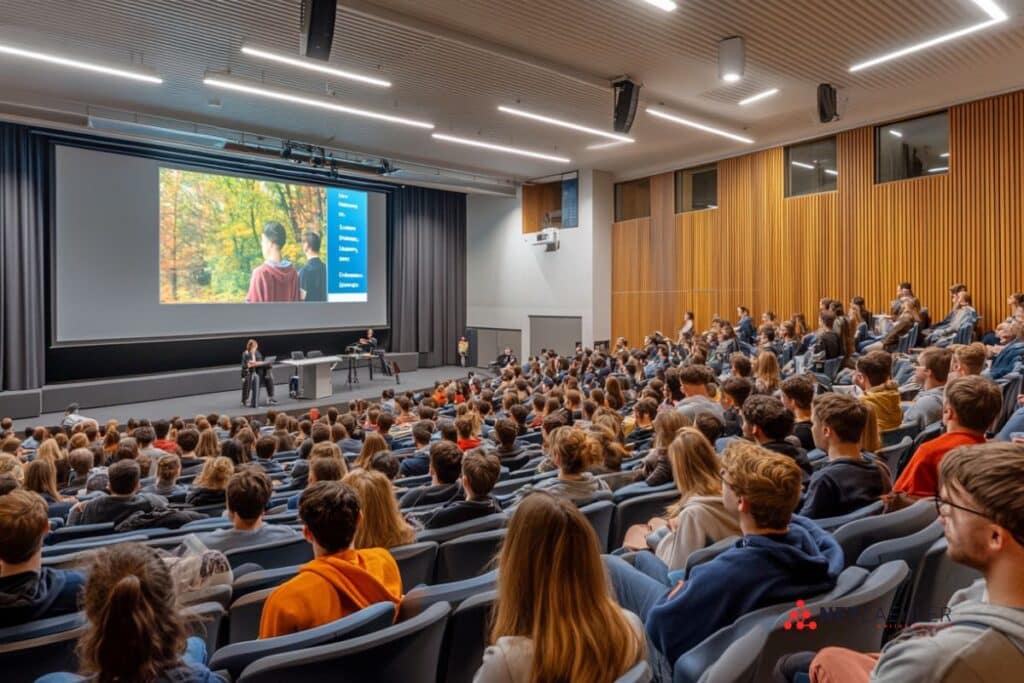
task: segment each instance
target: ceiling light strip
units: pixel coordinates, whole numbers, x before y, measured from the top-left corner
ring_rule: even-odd
[[[288,102],[381,121],[426,129],[434,129],[434,124],[427,122],[363,109],[342,104],[336,100],[305,95],[267,86],[263,83],[255,82],[224,75],[207,75],[203,82],[207,85],[275,100]]]
[[[754,95],[738,102],[739,106],[745,106],[763,99],[773,96],[779,92],[779,88],[773,88]]]
[[[677,3],[672,0],[644,0],[646,3],[665,11],[674,11],[677,7]]]
[[[0,54],[4,54],[44,62],[50,64],[82,70],[144,82],[155,84],[160,84],[164,81],[153,72],[146,70],[128,69],[109,66],[72,57],[65,57],[57,55],[0,43]]]
[[[356,81],[380,87],[389,87],[393,84],[389,81],[360,74],[350,71],[329,66],[321,62],[289,55],[249,45],[244,45],[241,50],[243,54],[300,68],[344,79]]]
[[[880,56],[854,65],[848,69],[851,73],[869,68],[940,44],[954,40],[985,29],[1007,20],[1008,14],[992,0],[970,0],[989,16],[987,20],[966,27]]]
[[[570,122],[565,120],[538,114],[515,108],[502,105],[498,107],[499,111],[529,119],[586,133],[611,139],[616,141],[630,143],[635,141],[631,138],[620,134],[612,133]]]
[[[567,158],[555,156],[520,148],[506,146],[475,139],[465,138],[439,133],[433,133],[432,137],[438,140],[476,147],[516,155],[563,163],[569,163],[571,160]]]
[[[676,123],[748,144],[753,144],[754,140],[713,127],[709,126],[651,107],[647,107],[646,111],[651,115]]]
[[[812,170],[816,168],[814,165],[802,162],[796,161],[791,161],[791,165],[806,169]]]

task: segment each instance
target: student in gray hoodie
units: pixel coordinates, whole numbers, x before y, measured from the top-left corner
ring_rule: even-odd
[[[1020,482],[1024,480],[1024,450],[1018,445],[994,442],[956,448],[945,456],[940,468],[941,486],[937,503],[951,559],[982,572],[984,579],[956,593],[950,601],[948,616],[939,621],[912,625],[884,647],[880,654],[863,654],[841,648],[827,648],[818,653],[810,665],[811,680],[901,683],[912,681],[944,683],[1018,681],[1024,668],[1024,498],[1020,494]]]
[[[928,348],[918,356],[915,366],[914,381],[921,386],[921,390],[904,415],[904,423],[917,423],[921,429],[933,423],[941,421],[944,401],[944,394],[952,357],[952,349]]]

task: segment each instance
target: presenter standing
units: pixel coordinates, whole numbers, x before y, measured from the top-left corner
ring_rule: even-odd
[[[242,399],[241,404],[244,408],[248,403],[250,391],[255,391],[253,384],[254,375],[258,375],[261,385],[266,388],[269,404],[277,404],[274,395],[274,384],[266,366],[254,367],[264,359],[258,348],[258,342],[254,339],[249,339],[246,344],[246,348],[242,355],[241,363],[242,389]]]

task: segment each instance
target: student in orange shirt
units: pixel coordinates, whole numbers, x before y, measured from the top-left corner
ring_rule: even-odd
[[[476,425],[472,416],[466,414],[456,419],[456,427],[458,435],[457,445],[464,453],[477,447],[482,443],[481,439],[475,437],[474,433]]]
[[[276,589],[268,598],[263,609],[259,632],[259,638],[270,638],[313,628],[340,619],[374,603],[388,601],[398,604],[402,597],[402,583],[397,564],[389,552],[383,548],[353,549],[353,541],[357,527],[362,521],[357,494],[349,487],[338,481],[320,481],[304,490],[299,509],[300,517],[304,523],[303,534],[313,547],[315,559],[299,568],[299,574]]]
[[[932,497],[938,494],[939,465],[946,453],[956,447],[984,443],[986,432],[1000,412],[1002,405],[1002,393],[999,387],[992,381],[977,375],[971,375],[951,381],[946,386],[942,420],[946,428],[946,433],[920,446],[893,486],[893,492],[902,492],[915,498]]]

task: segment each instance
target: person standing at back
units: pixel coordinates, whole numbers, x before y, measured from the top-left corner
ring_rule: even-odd
[[[322,302],[327,300],[326,289],[326,275],[325,266],[320,257],[321,237],[317,232],[308,231],[303,234],[303,251],[307,259],[306,262],[298,273],[299,283],[303,301],[312,302]]]

